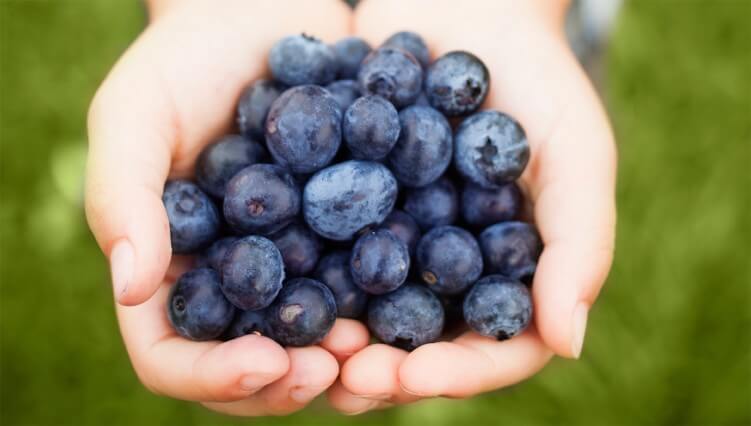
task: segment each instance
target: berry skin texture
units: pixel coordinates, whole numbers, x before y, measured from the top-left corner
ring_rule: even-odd
[[[280,345],[297,347],[313,345],[320,342],[333,326],[337,313],[335,299],[328,287],[318,281],[307,278],[297,278],[286,282],[278,297],[267,311],[267,319],[272,336]]]
[[[500,341],[508,339],[519,334],[528,326],[532,316],[533,308],[529,291],[523,283],[501,275],[490,275],[479,280],[470,290],[464,299],[463,310],[465,320],[471,329],[482,335],[495,338]]]
[[[380,160],[386,157],[398,140],[400,130],[399,115],[395,107],[383,97],[375,95],[358,98],[345,112],[342,125],[343,136],[353,157],[358,159],[373,160]]]
[[[338,78],[343,79],[356,79],[362,61],[372,50],[369,44],[359,37],[347,37],[338,41],[332,46],[336,56],[338,64]]]
[[[412,106],[402,110],[399,114],[399,119],[401,130],[398,140],[388,156],[388,164],[399,182],[408,187],[418,187],[427,185],[438,179],[446,170],[451,162],[452,152],[452,132],[449,123],[441,113],[431,107]]]
[[[387,229],[380,229],[363,234],[356,242],[353,247],[350,260],[350,265],[352,277],[356,285],[369,294],[378,295],[393,291],[404,283],[409,272],[410,260],[408,248],[403,242]]]
[[[337,316],[345,318],[359,318],[366,311],[368,300],[368,294],[359,288],[353,281],[350,269],[350,252],[346,251],[335,251],[325,256],[321,259],[315,272],[315,277],[329,288],[334,296],[337,308]]]
[[[285,37],[274,44],[269,54],[269,66],[274,79],[290,86],[311,84],[324,85],[334,80],[337,72],[338,64],[334,50],[329,46],[315,38],[303,34]]]
[[[393,292],[372,298],[369,305],[367,322],[372,334],[384,343],[410,351],[424,344],[437,341],[442,333],[445,321],[443,308],[441,302],[435,294],[423,286],[410,283],[408,283]]]
[[[196,263],[198,268],[211,268],[220,273],[224,256],[231,245],[240,238],[236,237],[226,237],[215,241],[211,246],[198,256]]]
[[[217,236],[220,226],[220,215],[212,200],[192,182],[181,180],[174,180],[166,183],[162,197],[163,203],[168,217],[172,250],[176,254],[189,254],[197,252],[209,245]]]
[[[331,83],[325,87],[336,100],[340,107],[341,111],[345,111],[360,95],[359,86],[357,82],[353,80],[338,80]]]
[[[226,298],[235,306],[244,310],[258,310],[266,307],[275,299],[281,288],[285,276],[283,259],[277,247],[268,239],[257,236],[250,236],[239,239],[231,246],[225,255],[222,265],[222,276],[221,288]]]
[[[417,98],[422,88],[423,71],[417,60],[409,53],[399,48],[381,47],[371,52],[362,62],[358,75],[358,81],[363,95],[370,94],[379,95],[385,98],[398,108],[404,107],[413,103]]]
[[[480,227],[485,227],[498,222],[513,220],[520,214],[523,200],[521,192],[518,186],[514,183],[505,184],[498,189],[485,189],[468,181],[464,188],[461,199],[461,210],[462,216],[467,223],[473,226]]]
[[[179,335],[188,339],[198,341],[203,341],[217,339],[230,324],[235,314],[235,308],[225,297],[220,288],[220,278],[218,273],[212,269],[202,268],[189,271],[182,275],[171,289],[168,299],[168,317],[170,322]]]
[[[431,105],[448,116],[456,116],[468,114],[477,110],[486,98],[490,83],[490,76],[487,68],[483,62],[473,54],[463,51],[454,51],[446,54],[437,59],[428,69],[426,73],[424,87]]]
[[[407,31],[402,31],[394,34],[385,41],[382,46],[387,47],[399,48],[412,54],[415,58],[419,62],[423,69],[427,68],[430,64],[430,54],[427,45],[421,36],[413,32]]]
[[[264,138],[266,117],[273,101],[277,99],[286,88],[281,84],[270,80],[260,79],[250,84],[242,93],[238,102],[236,114],[236,123],[241,133],[251,140],[261,140]]]
[[[359,231],[370,226],[380,224],[392,210],[397,198],[397,181],[387,168],[379,163],[362,161],[347,161],[327,168],[315,174],[307,183],[303,192],[303,211],[305,220],[312,230],[326,238],[339,241],[350,240]]]
[[[334,158],[341,143],[341,128],[342,112],[336,99],[325,89],[319,86],[308,85],[291,88],[284,92],[272,105],[266,120],[266,140],[267,146],[275,162],[295,173],[301,174],[312,173],[326,166]]]
[[[420,229],[414,218],[410,215],[400,210],[393,210],[381,225],[381,227],[390,231],[405,244],[408,248],[410,256],[414,256],[417,244],[421,235]]]
[[[237,310],[234,319],[223,335],[223,340],[229,340],[251,334],[255,334],[269,337],[269,328],[266,319],[266,311],[262,309],[260,310],[248,311]]]
[[[482,187],[489,189],[497,189],[502,185],[516,180],[521,174],[529,161],[530,151],[524,131],[519,124],[507,115],[497,111],[489,110],[479,112],[466,118],[457,129],[454,139],[454,163],[459,172],[468,180]]]
[[[317,236],[310,230],[305,225],[294,222],[281,230],[271,235],[269,239],[276,245],[280,252],[284,261],[285,272],[288,277],[294,277],[306,275],[312,271],[315,267],[322,249],[321,244]]]
[[[479,243],[482,251],[487,272],[493,274],[501,274],[508,277],[525,282],[530,282],[536,269],[538,259],[542,251],[543,245],[539,235],[534,226],[526,223],[513,221],[514,222],[502,222],[486,228],[479,236]]]
[[[228,182],[223,207],[225,219],[234,230],[242,234],[257,234],[268,235],[281,229],[293,220],[299,212],[301,207],[301,197],[300,190],[291,175],[281,167],[269,164],[256,164],[247,167],[239,172]]]
[[[424,187],[407,190],[405,198],[404,209],[409,215],[413,217],[423,231],[426,231],[435,227],[449,225],[453,224],[456,220],[459,208],[458,203],[458,195],[454,185],[449,178],[443,177],[437,181]]]
[[[213,197],[220,199],[224,197],[227,182],[239,171],[250,165],[267,161],[268,155],[266,150],[261,144],[238,135],[230,135],[222,138],[215,143],[206,147],[198,157],[195,170],[197,184],[206,192]]]
[[[444,226],[433,229],[422,237],[418,243],[416,257],[420,276],[430,289],[440,294],[453,295],[460,294],[476,281],[483,272],[483,263],[481,250],[475,238],[466,230],[452,226]]]

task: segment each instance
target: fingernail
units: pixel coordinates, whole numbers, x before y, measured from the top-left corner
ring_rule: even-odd
[[[242,379],[240,383],[240,387],[244,390],[250,392],[255,392],[259,390],[269,383],[270,379],[264,375],[250,375],[246,376]]]
[[[123,239],[115,245],[110,254],[110,265],[115,296],[118,301],[126,292],[133,277],[135,258],[133,247],[127,239]]]
[[[423,397],[428,395],[421,394],[410,390],[404,387],[404,386],[400,384],[401,390],[408,394],[414,396]]]
[[[311,401],[326,389],[318,387],[298,387],[292,389],[289,394],[290,398],[296,402],[303,404]]]
[[[571,350],[574,358],[579,359],[582,349],[585,335],[589,308],[584,302],[580,302],[574,309],[572,321],[573,331],[573,338],[571,344]]]

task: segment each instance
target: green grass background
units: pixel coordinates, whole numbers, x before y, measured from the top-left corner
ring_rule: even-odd
[[[321,403],[288,418],[251,420],[257,425],[358,424],[430,425],[485,424],[513,425],[560,424],[615,425],[751,424],[751,233],[749,203],[751,188],[751,31],[751,0],[629,1],[620,15],[606,63],[607,77],[603,88],[618,137],[620,155],[617,253],[612,273],[591,316],[587,342],[581,362],[554,360],[542,373],[522,385],[463,401],[438,400],[353,418],[338,416]],[[0,0],[0,135],[2,146],[0,153],[0,279],[0,424],[142,425],[161,424],[242,424],[250,421],[215,415],[199,406],[152,395],[140,386],[129,364],[116,327],[106,266],[84,222],[81,198],[87,104],[104,74],[143,26],[144,14],[139,3],[113,0],[41,1]]]

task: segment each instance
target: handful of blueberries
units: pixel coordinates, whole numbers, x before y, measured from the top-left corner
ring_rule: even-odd
[[[305,34],[286,37],[274,44],[268,59],[273,80],[255,80],[240,96],[236,118],[239,134],[224,137],[205,148],[196,162],[195,182],[172,180],[165,185],[163,200],[169,220],[173,253],[198,254],[197,267],[181,276],[168,297],[168,317],[178,334],[192,340],[232,339],[250,333],[265,335],[286,346],[308,346],[322,341],[338,316],[363,320],[378,340],[408,350],[439,340],[446,330],[463,322],[478,333],[502,340],[520,334],[531,321],[532,305],[528,288],[543,246],[534,226],[518,221],[523,200],[516,181],[531,156],[523,128],[507,114],[492,110],[477,111],[486,97],[490,85],[488,69],[479,58],[465,51],[452,51],[431,62],[428,50],[420,35],[400,31],[374,50],[360,38],[350,37],[330,46]],[[464,117],[453,130],[449,118]]]

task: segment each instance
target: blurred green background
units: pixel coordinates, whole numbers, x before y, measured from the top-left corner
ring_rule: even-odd
[[[751,213],[749,209],[751,146],[751,2],[746,0],[678,1],[629,1],[619,17],[605,65],[607,73],[603,88],[617,134],[620,154],[617,257],[608,282],[592,314],[582,361],[555,360],[539,376],[515,387],[463,401],[436,400],[352,419],[331,412],[320,403],[290,418],[253,420],[253,424],[434,424],[438,425],[477,424],[635,424],[751,424]],[[87,105],[103,75],[144,25],[144,11],[138,2],[82,0],[64,2],[1,0],[0,5],[1,82],[0,87],[0,233],[1,240],[0,355],[0,424],[31,424],[182,424],[241,424],[249,421],[215,415],[199,406],[152,395],[141,387],[130,367],[116,327],[106,265],[84,222],[81,196],[86,137],[85,120]]]

